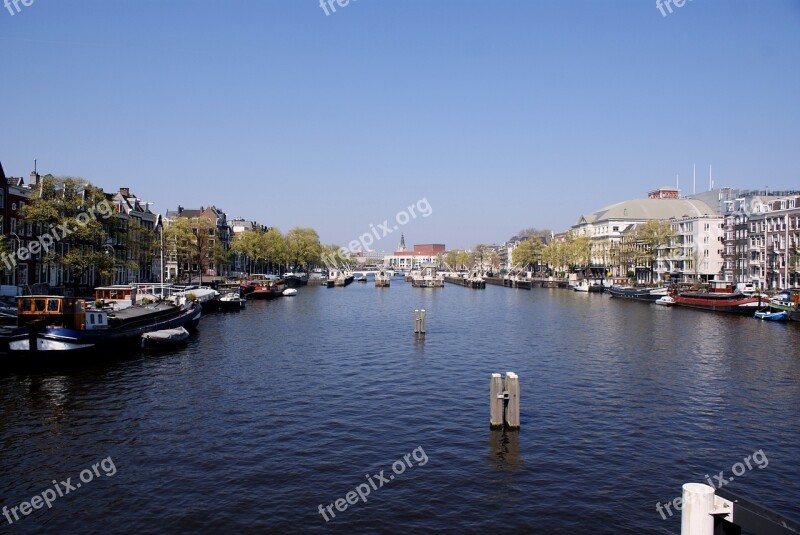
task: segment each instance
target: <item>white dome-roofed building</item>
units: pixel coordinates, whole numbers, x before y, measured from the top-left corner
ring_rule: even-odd
[[[610,268],[614,275],[625,275],[627,270],[620,266],[614,266],[610,257],[614,248],[618,247],[625,236],[630,236],[638,226],[652,220],[661,221],[714,218],[720,217],[710,205],[698,199],[678,198],[678,191],[673,188],[663,187],[648,193],[648,198],[634,199],[613,204],[580,216],[577,223],[571,227],[575,234],[589,237],[593,241],[592,254],[592,264],[598,268]],[[641,277],[637,274],[637,279]]]

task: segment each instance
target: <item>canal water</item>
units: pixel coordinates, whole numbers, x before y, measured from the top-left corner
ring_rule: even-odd
[[[296,297],[249,304],[242,313],[207,315],[186,348],[119,359],[67,371],[5,372],[0,376],[0,502],[10,509],[39,495],[51,502],[25,515],[0,517],[1,533],[326,533],[489,533],[678,533],[680,516],[662,506],[680,496],[682,484],[721,475],[730,489],[790,516],[800,517],[800,327],[697,311],[666,308],[555,289],[512,290],[496,286],[479,291],[448,285],[443,289],[416,289],[396,278],[388,289],[355,283],[346,288],[302,287]],[[489,376],[514,370],[521,381],[521,430],[506,434],[488,429]],[[415,307],[427,310],[426,339],[414,339],[412,318]]]

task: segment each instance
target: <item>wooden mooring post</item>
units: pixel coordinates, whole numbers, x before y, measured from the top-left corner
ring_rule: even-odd
[[[426,311],[424,310],[414,309],[414,333],[417,335],[424,335],[426,331],[425,330]]]
[[[495,429],[501,429],[504,427],[508,430],[518,430],[520,427],[520,388],[518,376],[513,372],[507,372],[505,378],[505,386],[499,373],[493,373],[490,380],[490,428]]]

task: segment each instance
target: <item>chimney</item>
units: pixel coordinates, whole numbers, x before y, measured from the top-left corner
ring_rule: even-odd
[[[30,175],[30,183],[32,186],[35,185],[39,185],[39,183],[41,176],[36,171],[32,171]]]
[[[119,193],[124,196],[130,196],[130,191],[128,187],[120,187],[119,189]]]

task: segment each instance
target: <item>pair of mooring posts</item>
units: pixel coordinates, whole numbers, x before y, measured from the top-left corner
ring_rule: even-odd
[[[518,430],[520,427],[520,389],[519,380],[517,374],[513,372],[506,372],[504,385],[500,373],[493,373],[490,382],[490,429],[499,429]]]
[[[424,336],[426,331],[425,330],[426,311],[424,310],[414,309],[414,334],[417,336]]]
[[[701,535],[740,534],[744,530],[749,533],[762,534],[787,535],[800,533],[800,523],[796,522],[722,488],[718,489],[708,485],[699,483],[687,483],[683,485],[681,515],[681,535]]]

